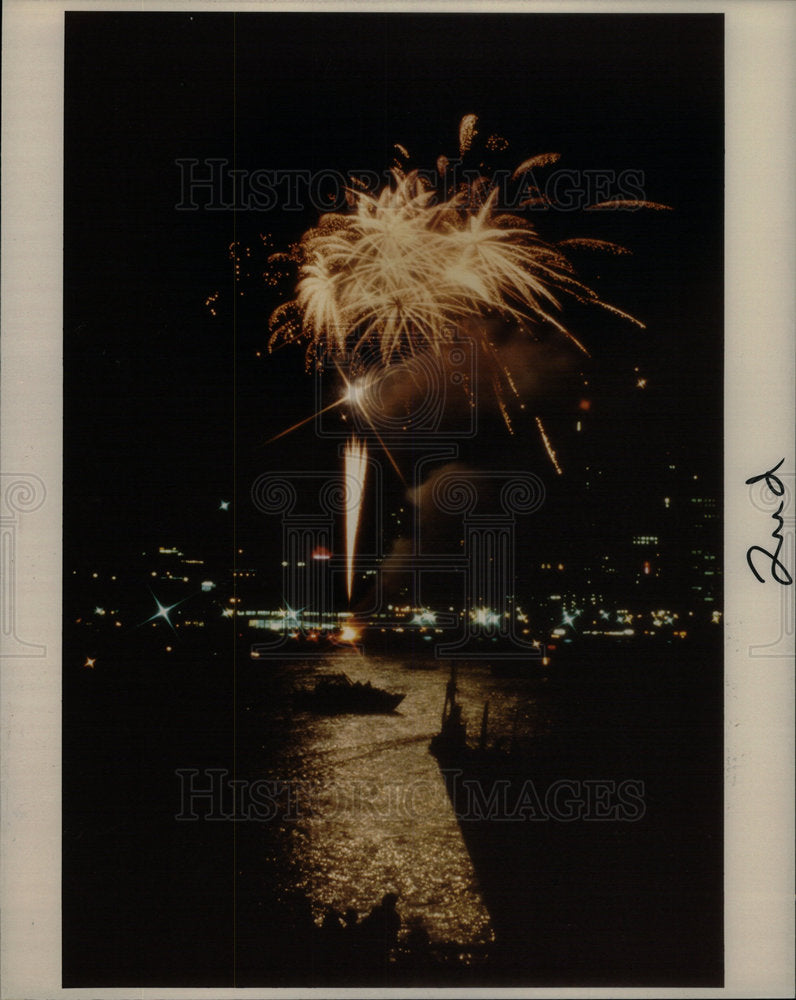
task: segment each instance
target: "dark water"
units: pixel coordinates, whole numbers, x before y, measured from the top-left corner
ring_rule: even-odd
[[[282,898],[296,892],[307,898],[318,924],[329,906],[366,913],[389,891],[396,891],[404,932],[421,922],[435,944],[454,943],[479,955],[492,950],[493,926],[429,740],[439,730],[449,666],[410,671],[402,658],[347,655],[289,663],[251,661],[240,653],[234,666],[223,652],[184,649],[178,659],[138,645],[127,658],[100,656],[97,670],[76,670],[65,679],[64,776],[64,981],[66,985],[291,985],[315,980],[301,961],[307,950],[279,956],[287,935],[275,933]],[[472,743],[478,740],[483,703],[489,700],[489,738],[522,741],[531,735],[601,722],[603,729],[639,719],[649,732],[647,755],[665,761],[659,841],[667,869],[677,875],[665,928],[683,924],[685,882],[700,878],[705,890],[695,906],[687,935],[694,940],[691,968],[697,969],[702,954],[720,955],[721,829],[721,680],[719,647],[631,649],[628,672],[607,674],[608,667],[587,657],[577,666],[565,697],[556,682],[569,668],[551,671],[549,687],[538,679],[494,676],[486,663],[457,662],[458,687]],[[222,768],[239,780],[276,779],[295,791],[294,815],[271,822],[176,821],[180,808],[178,768]],[[290,691],[323,675],[338,672],[407,695],[393,714],[323,716],[291,712]],[[531,981],[533,969],[523,966],[515,981]],[[652,981],[641,967],[637,982]],[[712,865],[709,885],[700,874]]]
[[[314,677],[343,670],[350,678],[407,695],[393,714],[322,716],[298,713],[274,764],[274,773],[296,785],[300,805],[311,804],[312,816],[304,806],[290,831],[290,866],[298,887],[306,892],[319,916],[326,908],[369,910],[388,889],[399,894],[401,914],[406,924],[422,922],[432,939],[478,945],[491,941],[492,933],[475,875],[437,765],[428,748],[432,736],[439,730],[448,668],[409,670],[399,658],[344,655],[288,668],[293,684],[311,683]],[[493,677],[487,665],[458,663],[458,684],[462,703],[470,708],[471,729],[478,734],[482,707],[489,700],[490,728],[496,735],[546,727],[544,700],[533,697],[526,681]]]

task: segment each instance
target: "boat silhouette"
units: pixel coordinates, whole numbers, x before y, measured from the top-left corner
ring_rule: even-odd
[[[522,741],[489,738],[489,704],[484,705],[479,738],[469,742],[453,667],[446,689],[440,732],[431,739],[430,752],[436,758],[495,931],[495,968],[503,972],[506,984],[535,982],[553,985],[650,985],[717,984],[722,974],[721,731],[693,735],[695,719],[676,718],[683,709],[680,685],[651,679],[648,672],[614,675],[602,670],[589,684],[580,678],[556,727]],[[691,684],[688,693],[694,713],[705,697]]]
[[[364,682],[352,681],[344,672],[321,677],[312,688],[301,688],[293,693],[293,706],[295,711],[305,711],[328,715],[343,714],[380,714],[393,712],[405,697],[404,693],[390,692],[373,686],[370,681]]]

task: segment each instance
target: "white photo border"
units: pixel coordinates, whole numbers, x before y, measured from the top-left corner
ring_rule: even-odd
[[[752,503],[746,480],[783,457],[792,477],[794,465],[794,287],[796,276],[793,131],[796,120],[796,4],[760,0],[717,2],[367,3],[276,3],[217,0],[64,3],[60,0],[6,0],[3,10],[2,237],[2,482],[20,483],[15,538],[14,635],[2,634],[2,938],[0,994],[3,998],[144,998],[375,995],[373,990],[333,990],[61,988],[60,839],[61,701],[62,235],[64,12],[68,10],[197,11],[471,11],[547,13],[724,13],[726,46],[725,501],[726,986],[702,989],[518,989],[469,991],[468,995],[570,997],[791,996],[793,991],[794,691],[792,612],[793,591],[759,583],[747,569],[745,550],[769,535],[764,516]],[[793,513],[790,509],[783,552],[793,573]],[[401,996],[456,996],[463,990],[403,989]]]

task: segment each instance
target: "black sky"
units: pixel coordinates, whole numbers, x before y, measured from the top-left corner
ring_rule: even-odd
[[[67,561],[87,554],[109,559],[154,540],[230,544],[215,515],[218,499],[237,493],[240,531],[253,514],[245,495],[258,473],[296,463],[334,467],[335,458],[309,429],[264,448],[271,434],[313,411],[313,388],[299,349],[266,355],[267,317],[278,301],[254,272],[237,297],[227,248],[233,240],[255,247],[261,233],[272,233],[277,244],[296,239],[317,216],[316,211],[180,211],[180,159],[224,159],[239,170],[385,170],[401,141],[419,165],[432,166],[440,153],[456,155],[458,120],[470,111],[511,142],[511,163],[537,152],[559,151],[562,169],[642,171],[646,197],[673,207],[673,212],[604,213],[540,219],[540,227],[617,240],[633,249],[634,256],[585,265],[604,296],[646,321],[646,332],[619,322],[588,320],[596,405],[591,433],[605,460],[647,475],[646,456],[672,449],[718,482],[721,449],[722,23],[720,16],[614,15],[151,14],[75,12],[67,14],[65,117],[65,512]],[[512,439],[485,415],[492,460],[525,465],[547,478],[552,474],[537,436],[529,426]],[[561,428],[571,428],[571,399],[548,411],[561,455],[573,457]],[[651,379],[647,394],[629,392],[635,364]],[[73,527],[88,524],[92,531],[73,547]],[[203,302],[218,291],[215,318]],[[478,440],[466,459],[484,453]]]

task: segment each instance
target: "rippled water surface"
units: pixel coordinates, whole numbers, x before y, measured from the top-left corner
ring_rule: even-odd
[[[435,759],[429,754],[429,740],[439,729],[449,667],[443,663],[436,669],[408,669],[403,660],[343,654],[331,658],[289,667],[294,685],[312,684],[316,676],[343,671],[352,679],[407,695],[395,712],[387,715],[343,715],[327,717],[305,713],[297,714],[276,765],[279,776],[300,788],[298,815],[290,833],[289,860],[297,885],[307,893],[318,916],[328,907],[366,912],[389,890],[399,893],[399,909],[405,923],[422,922],[432,939],[477,944],[491,940],[489,917],[481,899],[477,881]],[[489,700],[490,737],[533,730],[545,724],[544,710],[522,679],[493,677],[488,664],[459,664],[457,683],[471,738],[479,732],[484,701]]]

